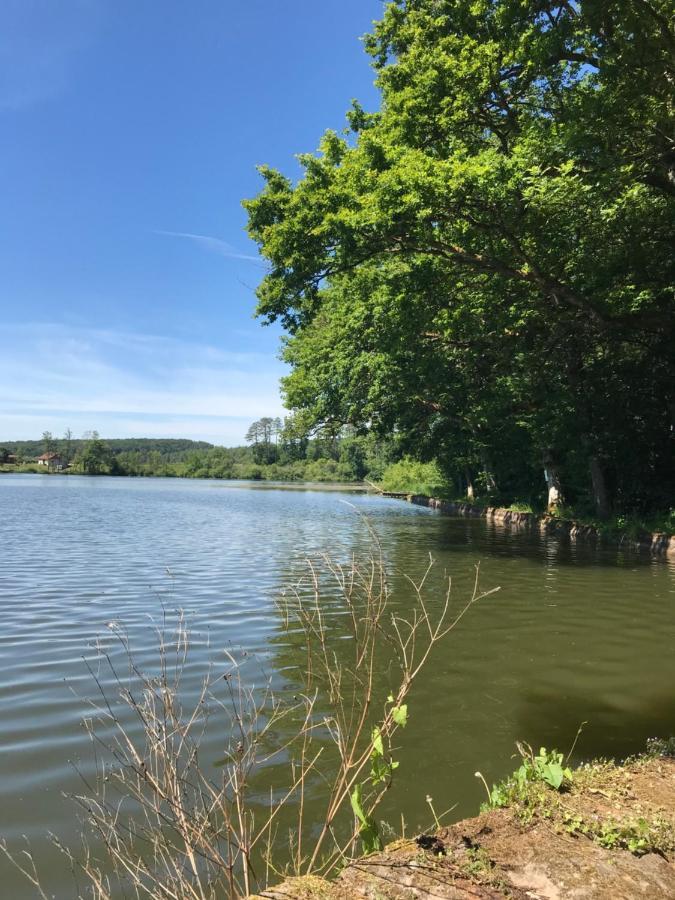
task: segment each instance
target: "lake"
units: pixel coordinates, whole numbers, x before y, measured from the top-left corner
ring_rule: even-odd
[[[402,812],[411,830],[429,824],[428,793],[438,813],[453,806],[452,819],[474,814],[485,796],[476,769],[491,783],[513,770],[516,739],[568,751],[581,722],[586,722],[573,757],[623,756],[641,749],[649,736],[675,734],[675,565],[617,549],[570,545],[557,538],[506,530],[479,520],[450,518],[403,502],[369,495],[275,485],[209,481],[5,475],[0,476],[0,601],[4,621],[0,636],[0,725],[1,731],[0,832],[16,850],[27,835],[50,895],[66,899],[76,895],[67,868],[46,839],[50,830],[68,843],[77,843],[77,815],[63,792],[77,791],[92,765],[90,743],[81,725],[93,687],[85,659],[94,659],[96,639],[111,642],[110,622],[122,624],[140,657],[151,659],[157,640],[151,624],[182,608],[197,638],[188,668],[195,684],[205,666],[226,648],[244,648],[274,671],[302,665],[303,649],[285,641],[275,600],[302,570],[304,557],[327,551],[340,560],[369,552],[369,523],[379,537],[397,608],[405,610],[411,589],[403,574],[420,578],[431,555],[436,562],[427,586],[432,603],[442,603],[447,575],[453,576],[452,597],[457,607],[468,598],[479,566],[480,587],[501,589],[474,606],[437,651],[410,696],[410,724],[399,736],[397,781],[382,811],[397,826]],[[3,858],[0,862],[3,896],[28,900],[36,895]]]

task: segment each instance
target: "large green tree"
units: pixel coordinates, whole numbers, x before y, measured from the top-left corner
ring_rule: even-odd
[[[263,167],[264,190],[247,204],[250,232],[272,267],[259,288],[259,313],[269,320],[280,319],[290,334],[283,353],[294,369],[284,384],[289,404],[323,423],[350,423],[401,432],[421,455],[435,455],[450,470],[481,474],[486,489],[520,490],[536,482],[536,468],[545,467],[550,498],[558,500],[560,490],[592,496],[598,511],[606,515],[613,500],[624,506],[664,504],[671,490],[675,316],[673,299],[675,160],[673,93],[675,36],[673,0],[529,2],[522,0],[395,0],[366,40],[382,95],[381,109],[372,115],[353,104],[349,134],[326,133],[317,154],[301,156],[304,176],[295,184],[276,171]]]
[[[112,458],[109,446],[105,441],[101,439],[97,431],[92,431],[89,438],[82,448],[76,460],[76,465],[85,473],[91,475],[96,475],[109,474],[112,467]]]

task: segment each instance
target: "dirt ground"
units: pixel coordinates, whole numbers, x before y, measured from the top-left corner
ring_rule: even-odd
[[[608,763],[579,768],[564,791],[555,791],[540,783],[509,808],[492,810],[441,830],[436,834],[395,842],[384,851],[349,863],[333,883],[314,877],[292,879],[260,895],[271,900],[408,900],[419,898],[494,900],[629,900],[675,900],[675,759],[654,757],[619,766]]]

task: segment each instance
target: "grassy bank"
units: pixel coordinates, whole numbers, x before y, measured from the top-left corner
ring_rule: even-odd
[[[533,897],[581,897],[598,900],[643,896],[675,898],[675,747],[672,741],[653,741],[645,753],[619,764],[602,759],[570,769],[559,752],[520,747],[523,762],[510,778],[488,791],[489,797],[479,816],[417,836],[399,839],[379,853],[348,862],[335,881],[312,877],[290,879],[263,896],[309,900],[341,900],[376,897],[382,900],[400,900],[405,897],[435,897],[459,900],[471,898],[523,900]]]
[[[621,763],[603,759],[583,764],[574,770],[566,766],[562,753],[541,748],[537,754],[529,748],[521,748],[522,764],[511,776],[488,791],[488,798],[482,810],[509,808],[524,825],[543,819],[557,831],[577,837],[583,836],[607,849],[625,849],[637,855],[675,851],[675,821],[672,816],[666,818],[655,811],[640,810],[640,803],[633,807],[628,782],[644,775],[658,760],[675,758],[675,740],[652,739],[646,751]],[[587,802],[594,797],[592,811]]]

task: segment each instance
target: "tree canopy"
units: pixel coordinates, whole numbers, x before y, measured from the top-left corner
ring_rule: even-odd
[[[504,0],[394,0],[366,39],[381,94],[381,109],[369,114],[354,102],[345,133],[326,132],[317,153],[300,156],[304,174],[295,184],[279,172],[263,166],[264,189],[247,206],[250,233],[271,265],[258,290],[260,316],[281,321],[288,333],[283,352],[293,371],[283,382],[287,403],[316,423],[348,424],[399,435],[420,459],[436,458],[447,472],[514,496],[537,490],[545,467],[550,498],[593,499],[596,509],[654,507],[672,502],[675,342],[672,235],[675,231],[675,131],[673,127],[673,80],[675,76],[675,9],[672,0],[579,0],[575,2]]]

